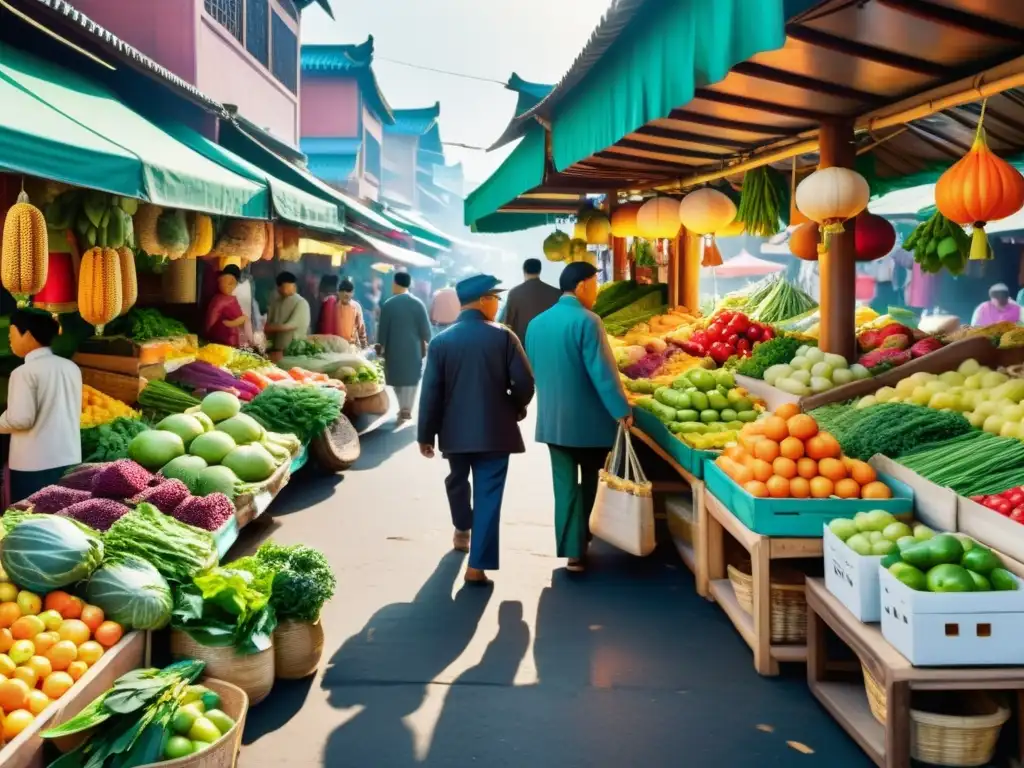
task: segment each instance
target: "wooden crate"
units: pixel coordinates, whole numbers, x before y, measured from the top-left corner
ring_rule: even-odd
[[[136,375],[127,375],[89,368],[81,368],[82,379],[83,383],[128,405],[135,405],[138,401],[138,397],[145,385],[145,380]]]
[[[106,354],[76,353],[72,359],[79,367],[143,378],[149,381],[165,378],[166,373],[163,362],[147,364],[143,363],[141,358]]]
[[[236,518],[239,529],[243,528],[264,513],[272,500],[290,480],[291,462],[285,462],[275,472],[257,491],[240,495],[235,498]]]
[[[79,354],[127,357],[138,358],[140,365],[148,365],[163,362],[173,350],[198,349],[198,337],[192,333],[184,336],[155,339],[140,344],[125,337],[94,337],[86,340],[80,345]]]

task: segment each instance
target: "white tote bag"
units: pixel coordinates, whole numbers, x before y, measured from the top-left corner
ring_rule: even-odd
[[[654,518],[651,485],[647,480],[635,455],[628,430],[620,426],[616,441],[604,468],[600,473],[598,489],[589,524],[593,535],[635,556],[648,556],[655,548]]]

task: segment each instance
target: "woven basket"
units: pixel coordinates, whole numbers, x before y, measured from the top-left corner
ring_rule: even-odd
[[[886,723],[887,713],[887,703],[885,690],[872,674],[866,665],[862,664],[862,668],[866,693],[870,710],[872,714],[879,723],[883,725]]]
[[[255,654],[245,655],[238,655],[232,647],[217,647],[205,646],[196,642],[188,633],[181,630],[172,629],[170,639],[172,656],[176,659],[181,658],[191,658],[206,662],[206,672],[216,678],[232,684],[243,690],[247,694],[250,706],[255,706],[268,696],[274,684],[274,651],[273,647]]]
[[[915,760],[940,766],[986,766],[993,757],[1001,728],[1010,716],[1009,710],[989,696],[979,692],[964,696],[962,692],[956,692],[956,704],[967,714],[955,715],[940,714],[911,709],[911,755]]]
[[[171,304],[191,304],[197,301],[197,261],[193,259],[179,259],[168,263],[162,276],[162,298],[164,302]]]
[[[807,628],[807,613],[805,593],[804,574],[792,569],[778,569],[770,576],[770,642],[774,644],[794,644],[806,642]],[[731,564],[726,568],[740,606],[747,612],[753,614],[753,579],[749,572],[750,564],[748,560],[742,566],[746,571]]]
[[[345,385],[347,395],[352,399],[360,399],[370,397],[377,395],[383,391],[382,385],[377,382],[353,382]]]
[[[274,656],[275,674],[277,678],[286,680],[306,678],[316,673],[324,650],[324,630],[319,620],[313,623],[284,620],[279,623],[274,633]]]
[[[390,406],[390,400],[386,391],[382,390],[376,394],[368,397],[352,398],[346,400],[346,411],[350,412],[353,416],[366,415],[381,415],[386,414]]]
[[[349,468],[360,456],[360,442],[358,433],[347,416],[341,415],[335,422],[312,440],[309,446],[310,454],[316,463],[323,469],[330,472],[339,472]]]
[[[238,687],[220,680],[207,678],[201,681],[202,685],[217,693],[221,699],[220,709],[235,721],[235,725],[219,740],[204,751],[178,759],[148,764],[140,768],[158,765],[162,768],[233,768],[236,764],[249,703],[246,693]]]

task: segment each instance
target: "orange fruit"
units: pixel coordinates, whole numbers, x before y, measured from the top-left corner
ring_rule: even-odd
[[[69,593],[59,590],[48,593],[45,597],[43,603],[44,610],[54,610],[61,614],[68,602],[72,597]]]
[[[17,679],[11,679],[0,683],[0,708],[9,713],[15,710],[27,708],[28,703],[28,698],[31,688],[23,680]]]
[[[4,740],[9,741],[15,738],[33,722],[34,716],[31,712],[24,708],[20,708],[9,713],[4,720],[2,733]],[[26,700],[26,707],[28,703]]]
[[[6,628],[11,627],[18,618],[22,615],[21,610],[15,602],[5,602],[0,605],[0,628]]]
[[[832,495],[834,488],[833,482],[829,478],[819,476],[810,480],[810,493],[813,498],[827,498]]]
[[[66,671],[75,681],[79,680],[88,670],[89,666],[83,661],[76,660],[70,664]]]
[[[774,474],[772,467],[770,463],[761,459],[755,459],[751,468],[754,480],[764,483]]]
[[[54,670],[61,671],[66,670],[71,663],[77,659],[77,648],[74,643],[68,640],[61,640],[47,651],[46,656],[50,661]]]
[[[827,431],[822,431],[815,435],[823,441],[828,457],[837,458],[841,457],[841,447],[837,439]]]
[[[63,609],[59,611],[64,619],[76,619],[80,618],[85,605],[84,601],[77,597],[70,595]]]
[[[789,436],[786,420],[779,416],[772,415],[763,421],[762,432],[765,437],[776,442],[780,442],[784,439]]]
[[[753,474],[752,469],[743,464],[734,462],[733,472],[730,476],[734,481],[741,486],[753,479]]]
[[[789,490],[791,497],[801,499],[810,497],[810,482],[806,479],[802,477],[796,477],[789,480],[790,485]]]
[[[17,619],[10,627],[12,635],[15,640],[28,640],[47,630],[44,623],[37,615],[26,615]]]
[[[767,481],[766,486],[770,495],[774,498],[784,498],[789,497],[790,489],[790,484],[788,479],[774,475]]]
[[[818,434],[819,429],[817,423],[812,416],[802,414],[791,416],[787,421],[787,427],[789,434],[803,441],[809,440]]]
[[[103,648],[97,641],[87,641],[79,646],[77,650],[77,660],[84,661],[87,665],[91,666],[97,662],[102,656],[104,652]]]
[[[123,628],[117,623],[109,620],[103,622],[97,629],[94,634],[95,640],[101,644],[104,648],[109,648],[116,644],[121,638],[123,634]]]
[[[81,620],[88,628],[93,633],[103,622],[105,618],[103,610],[97,606],[89,605],[84,605],[82,613]]]
[[[0,629],[0,653],[6,653],[14,643],[14,638],[9,628]]]
[[[852,478],[861,486],[871,483],[877,480],[877,475],[873,467],[869,464],[865,462],[857,460],[851,460],[848,465],[849,475]]]
[[[773,462],[780,454],[780,448],[779,443],[771,439],[765,439],[760,441],[755,445],[753,453],[755,457],[769,463]]]
[[[787,480],[794,478],[797,474],[797,467],[796,462],[789,458],[781,456],[774,460],[772,465],[774,474]]]
[[[763,436],[763,426],[762,422],[754,421],[756,422],[749,422],[744,424],[740,431],[740,435],[755,436]]]
[[[36,654],[35,647],[32,641],[27,640],[16,640],[12,646],[8,654],[11,660],[20,665],[28,661],[32,656]]]
[[[841,498],[854,499],[859,498],[861,493],[861,487],[854,479],[848,478],[844,478],[835,483],[834,493]]]
[[[0,674],[7,678],[11,677],[17,666],[9,656],[5,654],[0,654]]]
[[[784,439],[780,444],[780,452],[782,456],[795,461],[803,457],[805,452],[804,444],[799,438],[791,436]]]
[[[724,456],[738,462],[741,460],[745,450],[737,444],[732,444],[727,446],[723,452]]]
[[[41,714],[52,701],[40,690],[34,690],[29,692],[28,708],[31,713],[35,715]]]
[[[761,498],[765,498],[769,496],[769,492],[766,485],[762,482],[756,480],[748,482],[744,486],[744,490],[755,497]]]
[[[84,622],[79,619],[70,619],[63,622],[57,631],[61,639],[71,641],[77,646],[89,640],[91,633],[90,629]]]
[[[38,653],[43,654],[55,645],[61,639],[56,631],[48,631],[38,634],[33,638],[33,642]]]
[[[888,499],[892,498],[892,490],[881,481],[874,481],[864,485],[861,489],[861,497],[865,499]]]
[[[840,452],[838,442],[827,433],[821,432],[805,442],[805,450],[807,456],[816,460],[820,460],[826,458],[834,458],[838,457]]]
[[[23,680],[31,690],[37,686],[39,679],[39,675],[36,670],[28,666],[18,666],[13,674],[13,679]]]
[[[45,656],[35,655],[24,665],[33,669],[37,674],[39,678],[45,678],[53,671],[51,662]]]
[[[66,693],[74,684],[74,680],[68,672],[59,671],[53,673],[44,680],[41,688],[42,692],[52,699],[58,699]]]
[[[840,481],[848,477],[846,468],[839,459],[831,458],[823,458],[818,462],[819,474],[833,481],[833,483]]]
[[[786,420],[787,420],[801,413],[800,406],[795,403],[785,403],[781,405],[774,411],[774,415]]]
[[[808,457],[797,459],[797,472],[800,477],[809,480],[818,476],[818,462]]]

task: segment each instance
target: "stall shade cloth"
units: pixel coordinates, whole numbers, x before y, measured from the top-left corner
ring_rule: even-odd
[[[266,186],[242,177],[205,158],[123,104],[113,92],[79,74],[0,43],[0,78],[5,91],[16,90],[36,104],[23,111],[5,101],[0,109],[0,130],[21,142],[1,147],[0,164],[17,170],[142,199],[159,205],[237,217],[266,218],[270,206]],[[47,138],[52,156],[39,159],[41,144]],[[39,160],[40,166],[34,169],[22,167],[31,157]],[[24,141],[25,128],[41,135]],[[131,170],[134,161],[134,184]]]
[[[350,229],[348,233],[364,246],[376,252],[381,259],[395,265],[410,268],[427,268],[435,266],[437,262],[433,259],[363,232],[355,229]]]
[[[288,223],[331,233],[342,233],[344,229],[337,205],[310,194],[274,176],[181,123],[165,122],[160,125],[172,136],[208,159],[237,174],[254,182],[266,185],[270,191],[270,200],[275,216]]]
[[[471,227],[479,220],[494,213],[504,205],[543,182],[545,158],[545,132],[537,123],[529,129],[520,142],[493,174],[465,199],[465,223]]]
[[[579,83],[554,108],[552,123],[552,148],[555,167],[560,171],[610,146],[650,121],[666,118],[673,109],[683,107],[694,98],[696,89],[724,80],[731,67],[761,52],[781,48],[785,42],[785,22],[794,5],[783,0],[662,0],[646,3],[643,13],[631,22]]]
[[[714,268],[716,277],[723,278],[734,278],[764,276],[785,270],[785,265],[758,258],[748,252],[744,251],[738,255],[724,261],[720,266]]]

